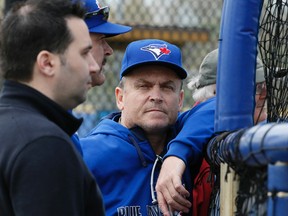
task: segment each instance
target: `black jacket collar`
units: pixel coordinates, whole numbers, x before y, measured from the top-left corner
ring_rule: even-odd
[[[2,92],[0,98],[0,103],[3,104],[7,104],[7,105],[20,107],[24,109],[39,113],[45,116],[56,124],[70,136],[75,133],[82,123],[83,119],[79,119],[75,118],[72,114],[50,99],[38,91],[26,85],[10,80],[6,80],[3,85]]]

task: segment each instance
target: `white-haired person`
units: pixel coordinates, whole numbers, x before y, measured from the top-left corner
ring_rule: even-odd
[[[217,67],[218,53],[218,49],[216,49],[211,52],[207,54],[200,66],[199,74],[191,79],[188,84],[187,83],[188,88],[192,90],[192,97],[195,102],[194,106],[212,97],[216,96],[216,87]],[[266,120],[267,116],[266,108],[265,104],[266,96],[266,86],[263,67],[262,61],[257,57],[256,74],[256,87],[255,102],[254,123],[256,124],[265,120]]]
[[[218,53],[218,49],[216,49],[206,55],[200,67],[199,72],[195,77],[191,78],[188,84],[188,88],[192,90],[192,97],[195,102],[194,107],[203,102],[211,98],[216,96],[216,81],[217,73]],[[208,214],[209,202],[210,196],[212,189],[211,182],[206,181],[209,175],[210,167],[204,158],[203,160],[199,173],[196,177],[194,182],[193,197],[193,204],[194,208],[193,215],[203,216]],[[256,74],[256,86],[255,103],[254,120],[254,124],[265,121],[267,117],[265,102],[266,96],[266,86],[262,61],[257,57]]]

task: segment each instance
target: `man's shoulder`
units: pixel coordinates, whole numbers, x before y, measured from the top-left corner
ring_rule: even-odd
[[[88,134],[88,135],[83,138],[80,139],[83,140],[88,140],[92,138],[95,139],[102,135],[106,137],[115,136],[123,137],[127,136],[128,133],[130,133],[128,129],[119,123],[113,118],[103,118]]]
[[[206,112],[206,111],[210,112],[210,111],[214,112],[216,108],[216,97],[212,97],[214,98],[211,98],[205,101],[198,104],[192,108],[182,113],[180,116],[182,115],[183,116],[189,116],[196,113],[202,112]]]
[[[216,97],[211,97],[213,98],[210,98],[196,106],[199,106],[201,108],[207,108],[208,110],[208,108],[212,109],[210,108],[215,109],[216,107]]]
[[[45,136],[68,137],[64,131],[52,121],[51,121],[40,113],[23,110],[18,108],[14,108],[9,111],[5,111],[5,115],[0,111],[0,123],[1,131],[0,133],[1,137],[0,139],[4,139],[8,142],[9,141],[13,142],[13,140],[18,140],[22,143],[28,143],[31,141]]]
[[[20,155],[25,155],[40,149],[44,151],[43,144],[47,143],[48,150],[52,148],[58,150],[57,144],[62,143],[69,143],[70,139],[68,135],[59,127],[51,121],[43,116],[30,112],[22,112],[17,109],[12,109],[14,110],[10,112],[6,112],[6,116],[2,115],[0,110],[0,146],[2,157],[0,153],[0,164],[4,163],[7,164],[13,164],[14,159]],[[55,146],[50,145],[55,143]]]

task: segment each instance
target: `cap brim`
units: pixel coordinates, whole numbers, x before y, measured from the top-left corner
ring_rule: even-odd
[[[105,22],[97,26],[90,28],[89,27],[89,32],[92,33],[96,33],[103,34],[109,37],[110,36],[115,36],[121,34],[126,33],[132,30],[132,27],[118,24],[116,24],[108,22]]]
[[[177,65],[173,64],[169,62],[161,61],[145,61],[143,62],[139,62],[130,66],[129,67],[124,70],[126,71],[121,71],[121,78],[126,75],[134,69],[140,66],[149,65],[160,65],[168,67],[175,71],[177,75],[180,79],[185,79],[187,76],[187,71]]]

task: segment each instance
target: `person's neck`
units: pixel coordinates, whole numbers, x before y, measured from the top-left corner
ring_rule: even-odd
[[[163,150],[167,143],[166,144],[167,140],[167,133],[161,132],[163,133],[151,134],[146,134],[146,136],[150,143],[154,151],[157,155],[160,155],[163,151]],[[159,135],[160,134],[162,135]]]

